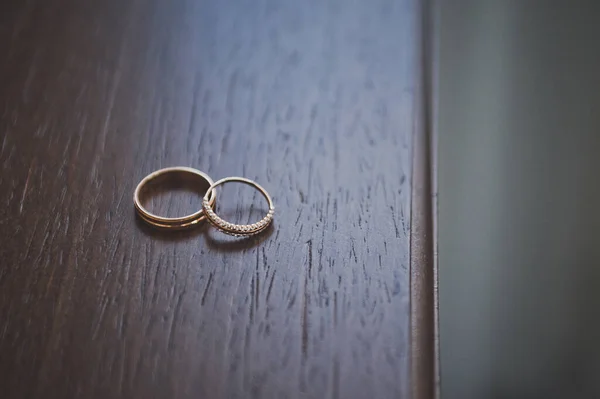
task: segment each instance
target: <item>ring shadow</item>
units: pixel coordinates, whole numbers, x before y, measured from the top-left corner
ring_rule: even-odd
[[[175,230],[155,227],[149,224],[134,210],[135,214],[136,224],[140,231],[149,238],[156,239],[161,241],[170,242],[186,240],[191,238],[195,238],[206,232],[208,228],[207,223],[203,223],[185,228],[177,230]]]
[[[271,236],[274,230],[274,224],[269,225],[263,232],[253,236],[242,237],[235,239],[216,239],[211,236],[210,229],[211,225],[207,221],[198,225],[178,230],[171,230],[158,228],[148,224],[134,209],[135,215],[135,222],[139,230],[145,235],[150,238],[166,242],[174,242],[186,240],[204,235],[208,248],[220,252],[237,252],[247,250],[255,247],[259,245]]]
[[[257,235],[242,237],[232,240],[222,240],[213,238],[208,229],[204,232],[205,240],[209,248],[217,251],[218,252],[237,252],[247,250],[255,247],[259,245],[269,238],[273,233],[274,229],[274,225],[272,222],[266,229]]]

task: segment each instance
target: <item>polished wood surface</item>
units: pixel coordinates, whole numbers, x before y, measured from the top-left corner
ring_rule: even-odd
[[[6,1],[0,4],[0,349],[1,398],[388,398],[409,396],[410,330],[409,228],[411,209],[411,150],[413,129],[418,10],[414,0],[326,1],[259,0],[203,1],[184,0]],[[158,168],[178,165],[197,167],[217,179],[235,174],[254,179],[270,191],[277,209],[274,225],[264,236],[244,241],[232,240],[207,227],[176,233],[153,230],[136,217],[131,197],[138,180]],[[265,207],[251,190],[232,185],[221,191],[219,201],[234,219],[260,218]],[[153,197],[152,208],[180,216],[201,203],[192,189],[174,194],[162,192]]]

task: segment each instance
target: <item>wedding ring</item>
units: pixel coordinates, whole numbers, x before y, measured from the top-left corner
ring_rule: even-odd
[[[202,206],[208,221],[218,229],[224,233],[234,236],[249,236],[261,233],[270,225],[273,220],[274,212],[274,205],[272,199],[265,189],[255,182],[246,178],[238,177],[229,177],[217,181],[210,186],[204,197]],[[213,194],[216,187],[228,182],[240,182],[251,186],[255,188],[264,196],[267,201],[269,206],[269,210],[266,216],[258,222],[253,224],[244,225],[229,223],[217,215],[212,208],[209,197]]]
[[[185,179],[212,187],[214,184],[213,180],[205,173],[193,168],[185,167],[170,167],[158,170],[150,174],[140,181],[134,192],[134,205],[139,214],[144,221],[156,227],[171,229],[181,229],[191,227],[206,219],[205,212],[203,208],[191,214],[180,217],[164,217],[153,214],[144,207],[141,202],[141,196],[148,187],[150,183],[157,184],[162,180],[170,180]],[[212,190],[206,194],[207,203],[207,207],[212,210],[216,200],[216,190]]]

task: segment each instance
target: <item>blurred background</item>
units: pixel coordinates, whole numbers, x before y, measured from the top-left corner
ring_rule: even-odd
[[[600,398],[600,194],[600,3],[591,1],[512,0],[464,1],[439,1],[435,15],[437,116],[435,123],[439,140],[439,237],[441,389],[442,399],[499,398]]]

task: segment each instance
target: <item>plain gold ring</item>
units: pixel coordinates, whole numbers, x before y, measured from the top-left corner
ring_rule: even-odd
[[[188,179],[193,179],[199,181],[212,187],[214,183],[212,179],[205,173],[196,169],[187,167],[168,167],[156,171],[148,175],[140,181],[135,190],[133,199],[135,207],[142,219],[146,222],[156,227],[171,229],[181,229],[191,227],[206,219],[205,212],[203,208],[191,214],[180,217],[165,217],[156,215],[149,211],[142,205],[140,197],[145,187],[151,182],[159,178],[175,177],[182,176]],[[214,207],[216,199],[216,194],[215,190],[210,190],[210,196],[206,197],[210,208]]]
[[[249,236],[261,233],[270,225],[273,220],[275,210],[273,202],[267,191],[257,183],[249,179],[238,177],[229,177],[217,181],[211,185],[205,194],[202,206],[207,219],[211,224],[224,233],[234,236]],[[210,203],[210,198],[216,187],[228,182],[240,182],[251,186],[257,189],[264,196],[267,201],[269,206],[269,210],[266,216],[257,223],[245,225],[231,223],[224,220],[215,213]]]

